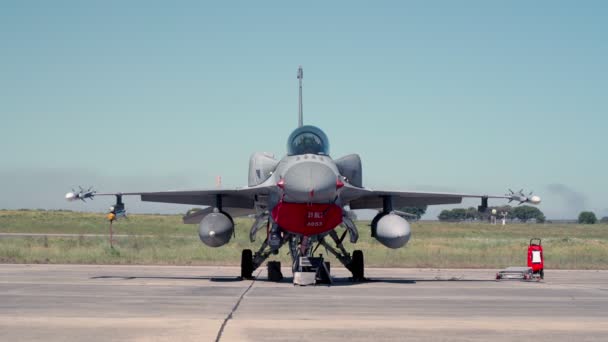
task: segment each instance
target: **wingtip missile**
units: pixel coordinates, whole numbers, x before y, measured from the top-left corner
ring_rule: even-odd
[[[71,202],[72,201],[76,200],[77,198],[77,194],[74,192],[68,192],[67,194],[66,192],[65,198],[66,200]]]
[[[71,202],[76,200],[80,200],[85,201],[85,199],[93,199],[96,193],[97,192],[91,188],[93,187],[90,187],[86,190],[81,187],[79,187],[80,191],[77,192],[73,190],[70,192],[66,193],[65,198],[66,200]]]
[[[529,203],[534,204],[536,205],[541,203],[541,199],[540,197],[536,195],[532,195],[532,191],[527,197],[523,192],[523,189],[516,193],[509,189],[510,193],[507,194],[509,201],[509,203],[513,201],[519,202],[519,206],[520,205],[524,203]]]

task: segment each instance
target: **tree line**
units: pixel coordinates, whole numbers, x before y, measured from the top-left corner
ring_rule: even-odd
[[[513,207],[509,205],[504,206],[490,207],[484,212],[477,211],[477,208],[472,207],[466,208],[457,208],[449,210],[442,210],[437,218],[441,221],[489,221],[493,210],[496,210],[496,219],[502,219],[504,217],[508,220],[516,219],[521,222],[527,222],[533,220],[537,223],[545,223],[546,218],[542,211],[536,207],[525,205]]]

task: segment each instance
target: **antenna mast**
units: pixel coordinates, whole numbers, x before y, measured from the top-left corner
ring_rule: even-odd
[[[297,77],[299,81],[299,105],[298,112],[299,116],[298,127],[302,127],[303,125],[303,113],[302,92],[302,88],[303,70],[301,64],[298,69],[298,72]]]

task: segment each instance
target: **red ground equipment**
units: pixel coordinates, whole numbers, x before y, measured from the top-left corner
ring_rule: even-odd
[[[534,274],[539,275],[541,279],[544,279],[544,262],[543,249],[541,243],[541,239],[537,238],[532,238],[530,242],[528,249],[528,267],[532,268]]]

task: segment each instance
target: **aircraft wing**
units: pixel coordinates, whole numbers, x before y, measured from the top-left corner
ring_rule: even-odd
[[[432,192],[410,191],[393,191],[375,190],[350,186],[345,186],[342,193],[342,197],[349,203],[351,209],[378,209],[383,208],[383,200],[388,197],[392,199],[392,204],[394,208],[429,205],[452,204],[456,204],[461,203],[463,198],[478,198],[484,201],[491,198],[498,199],[507,199],[511,201],[518,201],[522,203],[531,203],[536,204],[540,203],[540,198],[536,196],[527,197],[520,193],[514,193],[511,195],[491,195],[471,194]]]
[[[209,206],[214,207],[221,203],[222,209],[236,216],[243,216],[255,213],[255,209],[254,200],[256,196],[261,196],[269,194],[274,189],[276,189],[276,185],[259,186],[234,189],[211,189],[172,191],[150,192],[128,192],[106,193],[99,193],[92,191],[82,191],[78,193],[73,192],[66,195],[66,199],[71,200],[84,199],[100,196],[140,196],[141,200],[147,202],[155,202]]]
[[[236,190],[221,190],[198,190],[176,191],[146,192],[122,193],[123,196],[129,196],[131,195],[140,196],[141,200],[147,202],[154,202],[197,205],[203,205],[212,206],[216,205],[217,197],[221,197],[222,206],[241,208],[253,208],[253,194],[251,190],[247,191],[235,189]],[[97,196],[106,194],[95,194]],[[107,194],[111,196],[116,194]]]

